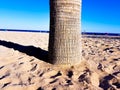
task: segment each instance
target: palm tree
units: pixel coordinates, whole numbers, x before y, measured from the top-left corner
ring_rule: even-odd
[[[51,63],[61,65],[59,64],[67,65],[71,65],[79,63],[81,60],[81,37],[80,33],[81,29],[80,30],[81,24],[80,20],[81,18],[81,0],[50,0],[50,27],[49,44],[49,59]]]

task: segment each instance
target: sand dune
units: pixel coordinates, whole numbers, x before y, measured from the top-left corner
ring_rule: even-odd
[[[82,49],[83,60],[80,64],[73,66],[68,66],[70,67],[64,66],[55,66],[50,64],[47,60],[48,40],[48,36],[50,36],[46,33],[16,32],[0,32],[0,90],[119,90],[120,88],[120,39],[90,38],[85,38],[85,36],[82,40],[83,44],[83,51]]]

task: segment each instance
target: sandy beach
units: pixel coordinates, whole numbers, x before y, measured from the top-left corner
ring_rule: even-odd
[[[21,32],[9,32],[5,31],[5,32],[1,31],[0,34],[0,90],[120,90],[120,39],[108,38],[88,38],[86,37],[82,38],[82,48],[83,46],[82,55],[82,61],[80,64],[73,66],[65,67],[67,66],[58,66],[52,65],[48,62],[47,58],[48,48],[48,44],[49,34],[47,33],[43,33]]]

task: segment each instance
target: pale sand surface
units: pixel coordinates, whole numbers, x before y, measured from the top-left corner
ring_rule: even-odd
[[[48,49],[48,40],[49,34],[45,33],[17,32],[0,32],[0,90],[119,90],[120,88],[120,39],[113,39],[91,38],[84,38],[82,39],[83,45],[83,52],[82,50],[83,58],[82,63],[77,65],[68,67],[64,66],[60,67],[61,66],[54,66],[46,62],[45,63],[46,58],[46,54]]]

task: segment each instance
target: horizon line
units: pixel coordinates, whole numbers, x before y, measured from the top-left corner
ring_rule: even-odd
[[[0,29],[0,31],[16,31],[20,32],[18,31],[25,32],[45,32],[49,33],[49,30],[36,30],[30,29],[32,30],[26,29]],[[85,34],[102,34],[106,35],[109,34],[113,34],[120,35],[120,33],[116,33],[106,32],[91,32],[83,31],[80,33]]]

